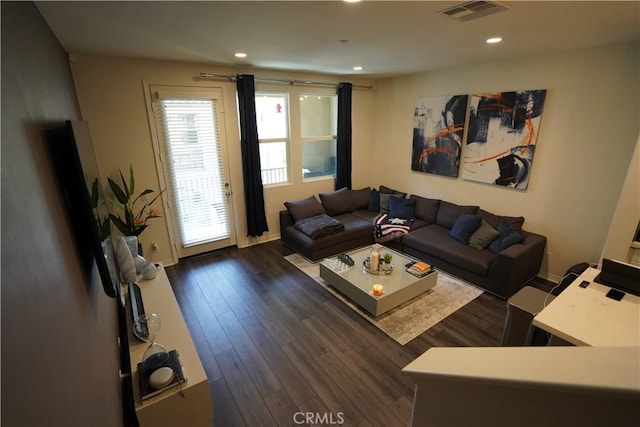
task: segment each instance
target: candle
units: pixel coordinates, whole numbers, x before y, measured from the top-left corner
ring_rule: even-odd
[[[384,291],[383,285],[379,284],[374,284],[372,288],[372,293],[373,295],[378,297],[383,295]]]

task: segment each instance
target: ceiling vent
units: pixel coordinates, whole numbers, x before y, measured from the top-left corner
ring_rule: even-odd
[[[482,17],[490,15],[507,10],[509,8],[496,2],[488,1],[471,1],[437,12],[439,14],[452,18],[461,22],[465,22]]]

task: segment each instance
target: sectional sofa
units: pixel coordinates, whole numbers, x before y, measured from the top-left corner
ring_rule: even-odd
[[[470,282],[502,298],[508,298],[539,273],[547,237],[521,229],[525,218],[495,215],[476,206],[461,206],[446,201],[411,195],[381,185],[379,190],[368,188],[356,190],[343,189],[319,194],[320,201],[314,195],[302,200],[284,203],[286,208],[279,213],[281,237],[283,243],[310,260],[315,261],[376,242],[374,221],[382,212],[391,218],[404,217],[410,225],[406,233],[393,236],[383,244],[429,263],[438,268]],[[301,224],[319,218],[332,222],[333,227],[329,233],[316,235],[305,231]]]

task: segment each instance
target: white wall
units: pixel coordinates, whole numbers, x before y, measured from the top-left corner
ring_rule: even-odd
[[[463,204],[476,204],[497,214],[522,215],[526,218],[524,228],[548,236],[548,254],[543,263],[541,275],[557,281],[569,266],[582,261],[598,262],[606,238],[639,132],[639,46],[636,42],[525,59],[482,64],[377,81],[373,181],[425,196]],[[531,178],[527,191],[522,191],[410,171],[413,113],[416,97],[528,89],[548,89],[536,149]]]
[[[202,72],[227,75],[250,73],[260,77],[337,83],[342,80],[337,76],[331,76],[276,72],[256,69],[243,70],[215,67],[209,65],[82,55],[71,55],[71,67],[83,119],[88,121],[96,151],[100,172],[106,182],[106,176],[117,176],[118,169],[125,171],[133,164],[138,188],[160,189],[154,158],[154,153],[145,100],[143,84],[204,85],[222,88],[226,114],[225,120],[237,238],[240,247],[279,237],[278,212],[284,208],[284,201],[300,199],[319,192],[333,190],[333,179],[328,179],[305,182],[294,180],[292,184],[267,188],[264,193],[269,232],[260,238],[247,238],[236,100],[235,83],[223,81],[199,81],[195,78]],[[374,114],[375,94],[373,90],[355,88],[353,92],[353,144],[355,153],[364,153],[354,156],[353,184],[356,189],[370,184],[370,178],[368,166],[371,151],[367,149],[373,139],[372,121]],[[152,220],[150,227],[140,236],[145,256],[152,261],[172,262],[168,226],[163,218]],[[348,79],[353,83],[365,86],[371,85],[373,81]],[[151,250],[151,243],[157,243],[159,251],[154,254]],[[300,88],[301,92],[310,92],[308,87]]]

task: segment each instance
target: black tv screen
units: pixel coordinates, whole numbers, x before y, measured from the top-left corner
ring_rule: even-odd
[[[118,284],[109,229],[108,212],[104,204],[103,189],[100,180],[95,156],[88,125],[86,121],[66,121],[65,125],[47,131],[46,136],[49,150],[73,230],[75,242],[85,275],[91,284],[95,264],[105,292],[109,297],[116,297]]]

